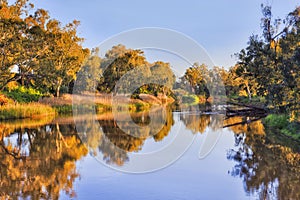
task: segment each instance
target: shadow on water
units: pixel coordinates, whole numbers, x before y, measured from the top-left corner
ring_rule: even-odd
[[[153,126],[149,129],[145,128],[141,131],[132,127],[132,134],[127,134],[121,127],[131,126],[127,121],[116,123],[112,113],[105,113],[96,117],[96,123],[85,116],[81,118],[85,128],[84,134],[77,132],[73,119],[69,118],[46,119],[33,121],[27,120],[0,123],[0,196],[5,198],[58,199],[62,191],[70,197],[76,197],[76,192],[73,185],[80,175],[76,167],[76,162],[89,154],[93,156],[100,156],[107,164],[121,166],[130,161],[129,154],[133,152],[138,152],[142,150],[146,140],[155,143],[162,142],[172,133],[171,128],[177,123],[182,122],[187,130],[194,134],[202,134],[208,130],[216,131],[225,126],[232,124],[238,125],[225,128],[235,133],[235,145],[227,153],[227,158],[233,161],[234,166],[229,173],[235,177],[239,177],[243,180],[245,192],[249,195],[258,194],[260,199],[300,199],[300,163],[299,144],[268,131],[260,120],[247,124],[238,124],[244,119],[240,117],[225,118],[221,115],[213,115],[194,113],[192,108],[187,112],[179,112],[179,117],[175,119],[171,108],[166,107],[157,111],[150,117],[149,111],[145,111],[131,114],[132,121],[139,126],[146,126],[152,122]]]

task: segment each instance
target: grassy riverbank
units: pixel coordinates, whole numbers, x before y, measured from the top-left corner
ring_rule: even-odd
[[[48,105],[46,105],[38,103],[18,103],[14,104],[9,104],[0,106],[0,120],[20,119],[31,118],[37,118],[51,115],[55,115],[56,113],[55,109]]]
[[[97,113],[103,113],[116,109],[120,110],[127,109],[131,112],[137,112],[142,111],[149,110],[152,105],[159,105],[167,103],[172,102],[171,99],[164,99],[150,95],[146,94],[142,94],[139,99],[131,99],[128,101],[125,96],[114,97],[113,99],[111,95],[103,94],[96,94],[98,95],[91,94],[77,95],[65,94],[60,97],[47,97],[39,98],[38,103],[35,98],[33,103],[31,98],[33,94],[29,93],[24,95],[23,89],[21,93],[18,91],[17,95],[8,95],[5,93],[0,94],[0,120],[22,119],[27,118],[36,118],[40,116],[60,114],[58,115],[72,115],[74,110],[73,104],[76,105],[76,109],[84,110],[89,111],[93,110]],[[113,103],[118,106],[114,108]],[[16,96],[19,98],[14,98]]]
[[[296,121],[291,121],[289,116],[287,115],[282,114],[280,115],[275,114],[271,114],[267,116],[263,121],[266,128],[271,130],[279,134],[282,134],[286,136],[294,139],[300,142],[300,122]]]
[[[140,94],[138,98],[132,99],[134,98],[128,100],[128,98],[122,95],[113,97],[111,94],[89,94],[77,95],[65,94],[60,97],[47,97],[39,100],[39,104],[40,103],[51,106],[56,110],[58,114],[72,114],[73,110],[73,103],[77,109],[88,109],[86,110],[94,109],[96,113],[102,113],[110,111],[113,109],[124,110],[122,109],[127,109],[132,112],[136,112],[144,110],[149,110],[152,105],[157,105],[168,104],[174,102],[174,100],[168,97],[168,98],[157,97],[152,95],[146,94]]]

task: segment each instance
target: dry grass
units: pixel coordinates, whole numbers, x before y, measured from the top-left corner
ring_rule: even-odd
[[[110,105],[110,107],[112,103],[112,99],[110,94],[87,94],[77,95],[65,94],[60,97],[51,97],[43,98],[38,102],[45,104],[53,106],[72,105],[73,103],[80,104],[95,104]]]
[[[121,104],[128,103],[128,101],[127,96],[121,95],[112,97],[112,94],[102,94],[96,93],[98,94],[90,93],[83,93],[85,94],[78,95],[72,94],[65,94],[60,97],[50,97],[44,98],[38,101],[41,103],[53,106],[72,105],[73,103],[80,104],[99,104],[108,106],[112,106],[112,102],[113,103],[117,102]],[[131,98],[130,103],[148,103],[152,105],[160,105],[166,103],[171,103],[175,100],[174,99],[162,96],[155,97],[155,96],[147,94],[141,94],[139,95],[142,100],[136,99],[132,99]]]
[[[51,106],[38,103],[28,103],[24,104],[10,104],[2,106],[0,106],[0,120],[16,119],[33,118],[39,118],[45,116],[51,115],[55,115],[55,111]]]

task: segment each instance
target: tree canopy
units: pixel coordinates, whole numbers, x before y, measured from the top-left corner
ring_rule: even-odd
[[[263,16],[261,25],[263,33],[261,37],[257,36],[251,36],[248,43],[248,46],[239,53],[238,54],[239,61],[235,70],[236,74],[243,79],[249,89],[249,95],[251,95],[251,88],[257,90],[257,95],[265,96],[268,104],[274,107],[286,106],[285,107],[295,106],[299,100],[299,72],[299,66],[300,35],[299,31],[300,25],[300,6],[287,15],[286,19],[273,19],[271,7],[262,5],[262,10]]]
[[[34,5],[25,0],[18,0],[10,6],[7,1],[2,0],[0,10],[0,31],[1,35],[0,42],[0,89],[3,90],[8,83],[12,81],[20,81],[21,85],[31,86],[52,93],[58,97],[60,90],[63,85],[67,86],[71,81],[76,78],[76,74],[90,50],[82,48],[82,43],[83,39],[78,36],[77,29],[79,22],[75,20],[63,27],[57,19],[51,19],[48,12],[42,9],[37,9],[33,12]],[[17,68],[17,72],[12,72],[12,68]]]

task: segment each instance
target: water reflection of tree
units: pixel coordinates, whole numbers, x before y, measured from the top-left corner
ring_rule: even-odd
[[[154,117],[156,118],[152,120],[157,120],[157,121],[156,125],[154,122],[154,125],[150,131],[150,135],[152,135],[154,140],[157,141],[155,142],[161,141],[168,135],[170,131],[172,126],[173,126],[175,122],[174,122],[172,110],[170,107],[166,107],[164,112],[161,114],[166,115],[162,118],[166,120],[165,121],[162,127],[160,117]]]
[[[266,130],[266,135],[263,131],[263,126],[260,120],[248,125],[241,125],[230,128],[236,133],[235,138],[236,149],[231,149],[228,153],[228,158],[237,162],[231,173],[233,176],[237,176],[243,179],[246,192],[251,193],[257,192],[259,195],[259,199],[300,199],[300,153],[295,149],[281,145],[272,138],[271,140],[269,130]],[[237,118],[231,120],[235,121],[242,120]],[[288,141],[288,143],[292,143],[292,141]]]
[[[125,162],[129,161],[128,152],[137,152],[141,150],[146,139],[150,139],[152,138],[156,141],[160,141],[168,135],[174,122],[173,116],[171,108],[165,107],[158,111],[155,111],[151,118],[149,116],[149,112],[131,113],[132,122],[124,121],[120,120],[116,121],[113,119],[107,119],[103,118],[95,122],[86,120],[84,124],[86,135],[81,134],[83,141],[89,146],[91,155],[98,156],[99,151],[101,152],[104,161],[108,164],[115,164],[121,167]],[[121,128],[125,126],[127,130],[130,130],[130,134]],[[151,121],[151,126],[147,127]],[[139,127],[145,127],[142,129]]]
[[[75,161],[87,154],[87,150],[80,141],[75,132],[75,127],[72,125],[57,125],[44,126],[33,128],[15,128],[12,132],[4,134],[0,133],[1,138],[0,149],[0,182],[1,188],[0,197],[16,199],[20,198],[41,199],[58,199],[61,191],[65,191],[72,198],[75,194],[73,187],[73,182],[79,175],[76,170]]]
[[[239,124],[240,123],[249,121],[251,119],[247,119],[247,117],[240,117],[236,116],[238,117],[231,117],[224,120],[224,126],[226,126],[236,124],[240,125],[230,126],[230,129],[236,134],[244,133],[249,134],[253,134],[264,135],[265,133],[264,125],[262,124],[261,120],[254,121],[250,123]]]
[[[206,115],[192,114],[181,114],[180,116],[180,120],[185,124],[186,128],[190,130],[195,134],[199,132],[200,133],[204,133],[206,129],[209,125],[211,121],[211,119],[210,115]]]

